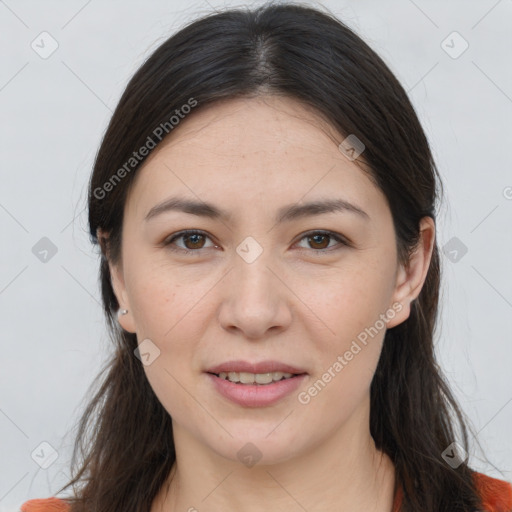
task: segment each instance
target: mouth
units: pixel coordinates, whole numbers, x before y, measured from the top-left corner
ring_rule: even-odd
[[[238,360],[225,362],[209,368],[205,372],[214,390],[226,399],[240,406],[247,407],[265,407],[273,405],[291,395],[303,384],[308,375],[304,369],[277,361],[264,361],[253,363],[246,361]]]
[[[204,375],[208,377],[213,388],[219,395],[240,406],[247,407],[265,407],[273,405],[290,396],[302,385],[307,377],[308,373],[295,374],[280,372],[269,372],[262,374],[253,374],[249,372],[222,372],[216,373],[208,372]]]
[[[243,372],[218,372],[220,373],[206,372],[223,380],[226,380],[234,384],[247,385],[253,385],[264,386],[285,380],[293,379],[307,374],[305,373],[295,373],[276,371],[274,372],[257,373]]]
[[[284,380],[295,378],[303,375],[307,373],[304,369],[274,360],[270,360],[258,362],[250,362],[242,360],[232,360],[216,365],[207,369],[206,372],[223,380],[227,380],[233,383],[245,385],[267,385]]]

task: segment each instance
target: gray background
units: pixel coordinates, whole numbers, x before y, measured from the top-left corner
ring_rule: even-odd
[[[2,241],[0,255],[0,299],[2,358],[0,376],[0,512],[14,510],[28,498],[51,496],[66,479],[73,440],[72,426],[82,407],[84,393],[103,364],[108,344],[97,282],[98,258],[87,237],[85,202],[88,176],[105,127],[127,81],[153,49],[190,19],[234,3],[169,1],[37,1],[0,0],[0,116],[2,120],[0,138],[0,220]],[[512,178],[510,152],[512,100],[512,68],[510,64],[512,0],[453,1],[389,0],[385,2],[336,0],[323,4],[358,32],[385,60],[408,91],[429,138],[444,182],[447,197],[438,221],[440,247],[448,246],[443,256],[444,278],[438,348],[440,362],[490,461],[503,471],[502,475],[487,464],[478,450],[470,458],[472,466],[494,476],[512,480],[512,377],[512,230]],[[36,254],[42,237],[47,237],[58,251],[44,262]],[[40,443],[50,443],[59,457],[45,470],[35,460],[51,461],[51,448]],[[49,57],[52,41],[46,30],[59,46]]]

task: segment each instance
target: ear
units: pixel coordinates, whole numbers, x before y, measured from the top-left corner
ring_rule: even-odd
[[[420,222],[420,237],[417,246],[411,255],[407,266],[400,264],[398,269],[392,303],[400,303],[402,307],[392,320],[387,323],[388,329],[400,324],[408,318],[410,314],[410,303],[417,298],[421,291],[430,265],[435,239],[435,224],[433,219],[427,216],[422,218]]]
[[[134,334],[136,331],[133,319],[132,309],[130,304],[124,278],[122,263],[115,264],[109,259],[108,242],[108,236],[98,228],[97,237],[103,254],[108,262],[111,279],[111,284],[118,302],[119,303],[118,318],[119,323],[123,329]],[[128,310],[128,313],[120,316],[119,311],[123,309]]]

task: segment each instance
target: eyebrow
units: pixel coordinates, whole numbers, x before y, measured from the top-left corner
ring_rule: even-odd
[[[349,212],[357,215],[366,220],[370,219],[369,215],[359,207],[343,199],[326,199],[300,204],[293,204],[282,207],[278,210],[275,221],[279,223],[291,221],[300,218],[336,212]],[[174,211],[178,211],[203,217],[214,219],[222,219],[228,221],[231,219],[231,214],[227,211],[220,208],[210,203],[192,200],[179,197],[171,197],[151,208],[145,217],[146,222],[165,212]]]

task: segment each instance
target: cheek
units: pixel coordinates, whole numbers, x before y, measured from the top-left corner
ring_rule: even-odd
[[[353,262],[335,270],[331,269],[323,275],[310,276],[306,275],[298,276],[293,286],[300,298],[304,297],[305,304],[317,320],[317,324],[325,328],[325,333],[338,341],[334,344],[339,350],[343,348],[346,343],[371,326],[388,310],[393,291],[393,268],[386,268],[385,264],[369,260],[365,261],[361,258],[358,262]]]
[[[323,321],[329,328],[320,336],[310,331],[309,338],[314,341],[315,348],[314,353],[318,359],[315,365],[315,373],[302,390],[299,401],[306,408],[306,412],[319,430],[327,428],[322,422],[327,418],[331,418],[331,427],[335,428],[346,421],[363,402],[368,393],[378,362],[387,325],[380,315],[386,315],[388,310],[384,305],[385,288],[365,287],[360,280],[353,280],[344,280],[345,287],[337,287],[335,291],[314,297],[310,301],[318,301],[316,305]]]
[[[153,391],[163,406],[173,418],[184,421],[197,406],[193,398],[195,357],[199,340],[203,338],[204,320],[207,316],[205,296],[211,286],[206,283],[183,280],[179,272],[160,269],[153,271],[147,271],[132,282],[132,295],[135,307],[138,343],[148,338],[154,344],[157,355],[152,363],[143,367]]]
[[[190,328],[194,326],[200,327],[197,321],[191,324],[191,318],[195,317],[203,311],[206,296],[214,283],[211,278],[201,279],[186,279],[183,271],[175,268],[171,269],[158,266],[153,269],[149,268],[133,274],[134,278],[130,282],[131,287],[130,294],[137,326],[137,332],[146,337],[153,337],[164,345],[173,340],[189,334]]]
[[[379,358],[387,325],[386,321],[391,321],[395,312],[390,306],[389,302],[392,296],[394,276],[392,265],[388,262],[361,258],[353,261],[322,279],[300,278],[303,287],[301,291],[307,299],[306,303],[316,316],[305,327],[309,330],[308,337],[315,348],[314,352],[318,358],[315,368],[315,374],[303,391],[301,403],[309,402],[315,412],[314,416],[335,415],[340,423],[344,421],[363,399],[368,392]],[[334,409],[331,404],[338,404]]]

